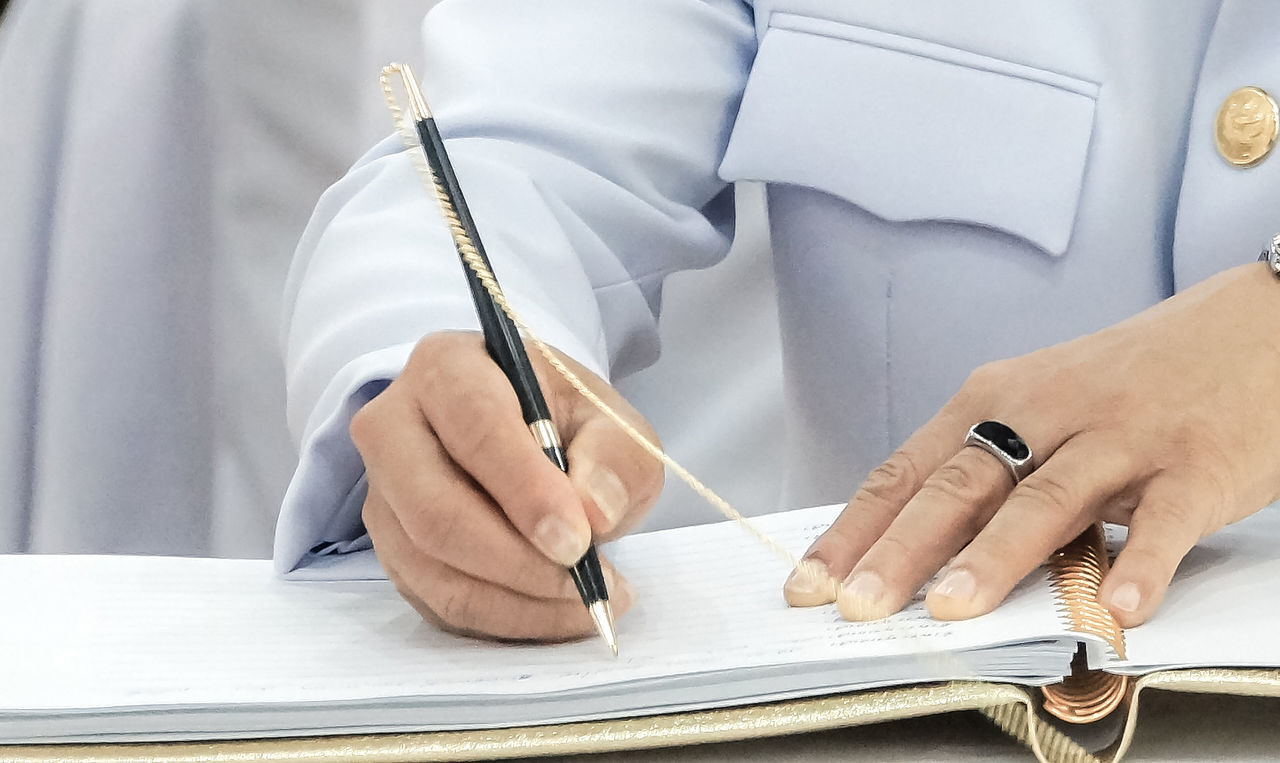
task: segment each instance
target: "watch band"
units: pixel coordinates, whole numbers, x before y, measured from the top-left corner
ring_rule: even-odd
[[[1277,234],[1263,250],[1257,260],[1267,262],[1269,267],[1273,274],[1280,278],[1280,234]]]

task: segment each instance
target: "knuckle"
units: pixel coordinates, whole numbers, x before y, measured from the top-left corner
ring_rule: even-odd
[[[968,376],[962,386],[962,390],[974,391],[979,390],[984,391],[1001,383],[1006,376],[1005,361],[994,361],[985,363],[975,368]]]
[[[358,409],[352,417],[348,427],[348,433],[357,450],[363,453],[375,445],[381,432],[382,407],[386,404],[383,397],[375,397]]]
[[[454,508],[428,513],[424,510],[417,512],[412,516],[399,517],[405,532],[419,549],[432,556],[437,556],[450,549],[462,545],[461,537],[463,524],[460,512]]]
[[[414,388],[429,391],[437,387],[440,369],[449,362],[442,348],[443,343],[435,333],[422,338],[409,356],[404,369],[397,381],[402,384],[407,384]]]
[[[449,427],[452,442],[449,443],[449,450],[460,460],[470,460],[484,455],[494,449],[503,432],[502,417],[495,408],[473,392],[466,394],[469,399],[466,408],[469,419],[465,426]]]
[[[500,506],[501,512],[511,520],[523,515],[530,521],[529,527],[537,526],[537,521],[548,515],[563,515],[565,500],[573,496],[572,489],[557,472],[551,472],[553,479],[548,479],[540,475],[524,480],[519,492],[506,499]]]
[[[535,558],[524,562],[513,563],[507,571],[511,578],[510,586],[513,590],[542,598],[555,599],[563,597],[566,589],[567,576],[564,568],[539,558]]]
[[[920,472],[911,454],[903,450],[898,450],[884,462],[872,470],[858,491],[862,499],[877,503],[905,502],[910,496],[911,489],[919,483]]]
[[[423,601],[411,587],[406,582],[403,577],[393,572],[388,571],[388,575],[395,589],[402,599],[409,603],[417,610],[421,613],[424,609],[428,609]]]
[[[1111,429],[1095,430],[1094,438],[1096,442],[1093,447],[1098,458],[1110,463],[1115,474],[1124,476],[1118,477],[1122,482],[1128,480],[1129,476],[1150,471],[1153,466],[1153,457],[1146,453],[1147,449],[1145,443],[1133,441],[1124,433]]]
[[[1228,523],[1227,514],[1230,506],[1236,505],[1239,500],[1234,485],[1236,484],[1223,468],[1206,468],[1201,471],[1208,483],[1205,503],[1212,529],[1218,529]],[[1189,503],[1181,502],[1185,518],[1190,520],[1194,512]],[[1214,463],[1229,463],[1225,457]]]
[[[1008,567],[1011,560],[1025,557],[1030,544],[1027,538],[1013,536],[991,532],[983,534],[979,540],[969,545],[963,552],[965,565],[981,571],[998,570]],[[1020,579],[1029,569],[1018,569],[1016,578]],[[1037,559],[1029,565],[1033,567],[1043,560]]]
[[[1150,580],[1163,579],[1167,582],[1172,576],[1181,558],[1177,553],[1170,553],[1168,549],[1145,543],[1127,544],[1121,553],[1127,567],[1126,574]]]
[[[855,539],[852,534],[837,521],[823,532],[808,548],[803,558],[816,560],[828,567],[832,558],[841,558],[843,550],[854,545]]]
[[[920,549],[918,544],[911,543],[896,533],[886,533],[875,542],[873,547],[879,559],[896,559],[904,563],[909,567],[914,565],[916,559],[920,557],[922,549]]]
[[[421,359],[411,367],[406,368],[405,381],[422,396],[424,401],[438,399],[440,395],[447,393],[450,389],[450,360],[437,353],[430,353]]]
[[[410,364],[424,364],[430,366],[438,365],[441,358],[446,357],[455,349],[458,337],[448,332],[433,332],[423,336],[417,343],[410,356]]]
[[[451,549],[462,546],[469,540],[463,537],[467,524],[462,516],[463,512],[446,497],[435,495],[420,495],[403,504],[387,503],[382,510],[387,516],[384,521],[389,527],[393,522],[398,524],[405,541],[414,552],[441,559]]]
[[[996,394],[1007,396],[1010,391],[1008,380],[1011,372],[1008,367],[1009,361],[1001,360],[982,364],[969,373],[962,385],[950,402],[948,407],[953,410],[961,408],[967,416],[975,410],[983,410],[987,407],[986,403]]]
[[[1034,473],[1027,479],[1018,485],[1017,492],[1021,499],[1045,510],[1069,512],[1081,508],[1083,504],[1080,498],[1078,486],[1053,473]]]
[[[1040,368],[1043,379],[1043,384],[1049,388],[1056,389],[1070,390],[1091,382],[1087,373],[1080,364],[1068,363],[1059,363],[1046,366]],[[1132,389],[1132,385],[1121,385],[1124,390]]]
[[[393,586],[402,599],[412,604],[420,610],[422,603],[415,591],[412,590],[401,575],[393,569],[383,568]]]
[[[477,625],[475,607],[470,596],[456,587],[451,587],[441,594],[437,603],[432,608],[438,617],[449,627],[465,630],[475,629]]]
[[[982,498],[988,489],[981,477],[968,462],[952,460],[940,467],[926,482],[926,488],[955,503],[968,504]]]
[[[465,350],[474,349],[484,352],[478,345],[473,348],[466,335],[455,332],[435,332],[422,338],[411,354],[401,378],[402,382],[410,385],[426,401],[437,401],[471,388],[473,379],[467,368],[470,357]],[[441,406],[447,410],[448,406]]]
[[[389,578],[398,594],[426,621],[439,625],[439,619],[436,613],[425,601],[407,582],[403,576],[388,568],[387,573]]]
[[[1169,528],[1193,528],[1200,531],[1203,522],[1198,521],[1197,510],[1191,502],[1162,499],[1155,501],[1149,501],[1140,505],[1138,510],[1151,516],[1157,517],[1160,524]]]

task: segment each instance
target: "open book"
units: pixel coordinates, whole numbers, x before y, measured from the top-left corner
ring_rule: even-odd
[[[1079,643],[1086,644],[1090,667],[1128,674],[1188,666],[1280,667],[1280,599],[1280,509],[1272,507],[1202,542],[1185,560],[1157,617],[1125,634],[1124,659],[1107,640],[1075,630],[1049,568],[1026,579],[995,613],[969,621],[944,623],[929,619],[918,603],[891,619],[872,623],[845,623],[833,606],[790,610],[780,594],[787,567],[734,524],[724,523],[635,535],[603,548],[639,591],[637,607],[620,621],[620,659],[594,640],[558,645],[498,644],[447,635],[424,623],[386,581],[289,583],[272,577],[269,562],[144,557],[0,556],[0,677],[0,744],[222,739],[516,727],[655,715],[958,679],[1029,685],[1054,684],[1068,674]],[[825,507],[764,516],[757,524],[799,553],[829,523],[839,507]]]

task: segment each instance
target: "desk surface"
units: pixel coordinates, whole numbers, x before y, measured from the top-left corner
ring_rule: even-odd
[[[1028,751],[974,711],[782,738],[671,749],[561,758],[572,763],[645,763],[733,761],[875,761],[898,762],[930,760],[963,761],[1018,761],[1035,760]],[[1280,761],[1280,698],[1251,698],[1215,695],[1196,695],[1151,691],[1143,693],[1140,724],[1126,761]]]

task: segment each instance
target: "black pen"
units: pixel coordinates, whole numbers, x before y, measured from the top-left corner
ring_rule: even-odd
[[[568,464],[548,408],[516,326],[496,302],[475,271],[466,261],[468,244],[492,275],[492,270],[436,125],[408,66],[399,65],[413,120],[436,186],[443,213],[450,225],[483,332],[488,353],[502,370],[516,392],[525,422],[548,458],[567,474]],[[593,544],[569,571],[599,633],[615,656],[619,653],[613,615],[608,600],[608,593],[596,549]]]

